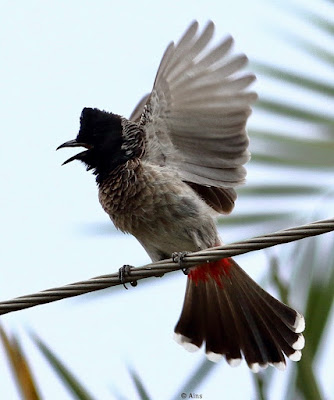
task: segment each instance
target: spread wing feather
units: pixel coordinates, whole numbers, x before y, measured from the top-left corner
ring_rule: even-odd
[[[181,177],[212,207],[219,212],[230,212],[233,208],[236,195],[233,188],[244,181],[246,172],[243,166],[249,159],[248,139],[245,127],[251,111],[250,107],[257,97],[255,93],[247,90],[250,84],[256,79],[253,74],[240,74],[240,69],[247,65],[246,55],[228,56],[234,40],[229,36],[212,49],[209,45],[214,33],[214,24],[210,21],[199,35],[198,30],[198,22],[194,21],[177,44],[170,43],[164,54],[159,67],[151,94],[146,96],[137,107],[130,119],[138,121],[141,109],[140,123],[146,135],[146,149],[144,157],[147,161],[177,169]]]

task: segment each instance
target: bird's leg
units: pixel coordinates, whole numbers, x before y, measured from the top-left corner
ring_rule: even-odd
[[[125,280],[126,277],[131,275],[131,270],[133,267],[129,265],[123,265],[119,270],[119,279],[125,288],[126,289],[128,289],[126,285]],[[137,281],[131,281],[130,283],[133,287],[137,286]]]
[[[186,275],[188,275],[189,271],[189,268],[184,266],[184,258],[187,257],[185,256],[191,252],[185,251],[182,252],[175,252],[172,254],[172,258],[173,262],[177,263],[182,269],[182,272]]]

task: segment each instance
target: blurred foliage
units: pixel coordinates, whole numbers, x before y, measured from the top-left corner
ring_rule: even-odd
[[[334,182],[311,181],[307,171],[316,172],[319,177],[326,172],[333,171],[334,159],[334,115],[309,109],[272,94],[268,97],[262,95],[255,108],[275,119],[279,127],[281,118],[312,127],[312,135],[307,137],[295,136],[287,127],[274,131],[270,128],[252,129],[249,133],[253,144],[252,153],[252,164],[264,169],[268,168],[281,169],[280,180],[274,180],[269,184],[249,184],[239,190],[239,195],[249,202],[252,212],[221,218],[225,225],[234,225],[239,226],[251,223],[273,223],[290,221],[298,216],[298,211],[293,208],[268,212],[258,211],[258,204],[264,197],[267,201],[283,196],[287,205],[291,199],[299,198],[303,201],[308,201],[309,196],[317,196],[321,201],[321,208],[324,213],[331,211],[327,205],[334,202],[327,193],[334,193]],[[315,361],[323,339],[327,324],[332,311],[334,296],[334,238],[327,235],[323,237],[303,240],[290,246],[282,247],[280,259],[292,260],[288,263],[293,265],[290,277],[283,279],[280,261],[274,257],[270,258],[270,284],[275,287],[283,301],[289,302],[297,292],[300,302],[299,307],[305,315],[307,321],[305,334],[306,342],[302,360],[292,368],[286,391],[282,399],[304,399],[317,400],[325,398],[317,375]],[[298,65],[298,71],[274,66],[264,62],[257,61],[252,63],[260,81],[263,77],[279,84],[283,88],[301,90],[310,97],[324,102],[323,110],[329,101],[334,105],[334,84],[325,82],[318,77],[314,77],[307,64]],[[27,361],[15,336],[10,340],[1,328],[1,338],[18,384],[24,399],[40,399]],[[38,337],[33,337],[34,342],[44,355],[57,374],[71,391],[74,399],[93,399],[74,376],[45,344]],[[327,67],[334,68],[334,51],[327,50],[300,32],[288,33],[280,32],[281,37],[298,50],[309,54]],[[334,40],[334,12],[326,19],[305,8],[290,5],[290,12],[330,38]],[[173,400],[179,399],[179,393],[192,391],[206,380],[216,365],[204,359],[179,390]],[[272,381],[276,372],[270,368],[253,376],[255,390],[259,399],[268,399]],[[150,399],[143,382],[137,373],[129,367],[129,372],[140,399],[145,400]],[[304,171],[303,178],[291,182],[292,171]],[[314,220],[314,214],[306,216],[305,213],[299,215],[303,222],[310,222]]]
[[[6,334],[5,330],[0,326],[0,335],[1,341],[6,352],[7,357],[21,395],[21,398],[25,400],[37,400],[41,399],[38,393],[37,386],[27,359],[20,345],[18,338],[13,334],[11,338]]]
[[[136,388],[138,395],[141,400],[151,400],[151,398],[145,388],[142,380],[134,369],[130,368],[128,369],[129,373]]]
[[[88,392],[74,375],[46,344],[39,338],[35,334],[31,334],[32,339],[56,373],[63,383],[69,390],[72,394],[72,398],[80,400],[92,400],[95,398],[88,393]]]

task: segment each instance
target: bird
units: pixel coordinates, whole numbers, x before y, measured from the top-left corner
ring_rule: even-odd
[[[65,142],[56,149],[82,146],[85,150],[69,158],[63,165],[78,159],[96,176],[99,201],[117,229],[136,237],[154,263],[179,253],[179,263],[187,253],[218,246],[223,243],[218,233],[215,220],[219,214],[229,214],[233,209],[237,196],[235,188],[245,182],[246,171],[244,165],[250,160],[249,143],[246,124],[258,95],[249,88],[256,78],[254,74],[242,72],[249,59],[243,54],[235,54],[232,50],[234,39],[228,35],[216,44],[213,43],[215,24],[210,20],[201,31],[198,21],[193,21],[178,42],[169,44],[162,57],[151,92],[142,98],[129,118],[96,108],[84,107],[80,117],[80,129],[75,139]],[[237,366],[244,358],[251,371],[257,372],[269,366],[282,370],[286,368],[286,359],[299,362],[305,342],[303,334],[305,322],[302,314],[276,299],[263,289],[230,257],[189,268],[183,307],[174,331],[174,339],[191,353],[204,345],[207,359],[215,363],[224,358],[230,366]]]

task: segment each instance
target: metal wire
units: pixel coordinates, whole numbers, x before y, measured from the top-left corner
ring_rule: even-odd
[[[302,239],[307,237],[314,236],[329,232],[334,230],[334,219],[327,219],[288,229],[238,242],[187,254],[182,261],[182,266],[171,258],[139,267],[130,269],[130,275],[125,276],[124,281],[131,282],[150,277],[161,277],[166,273],[207,262],[214,261],[222,258],[234,256],[269,247]],[[11,300],[0,302],[0,315],[19,310],[68,298],[122,284],[118,271],[112,274],[100,276],[84,281],[74,283],[60,287],[45,290],[34,294],[18,297]]]

